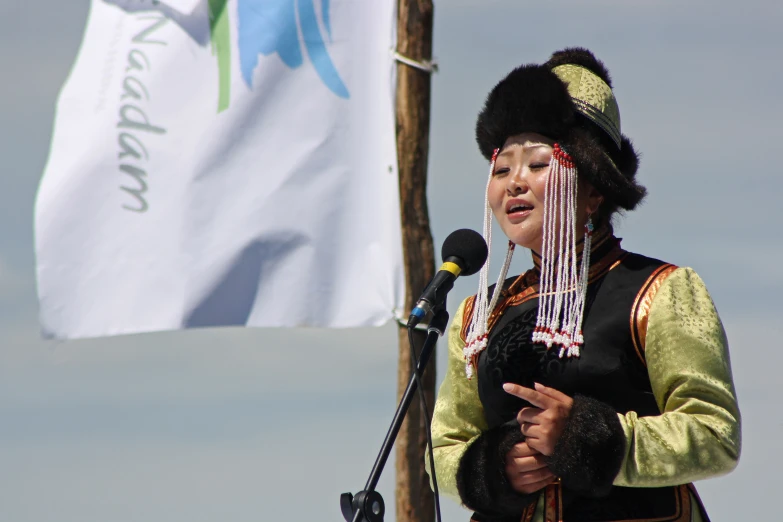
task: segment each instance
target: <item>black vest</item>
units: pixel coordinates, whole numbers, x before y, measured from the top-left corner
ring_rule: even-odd
[[[502,383],[511,382],[532,388],[534,381],[572,395],[578,394],[590,396],[614,407],[620,413],[635,412],[641,417],[660,414],[654,397],[639,342],[634,343],[635,327],[632,314],[637,298],[656,272],[666,265],[661,261],[622,251],[614,244],[606,247],[610,252],[593,252],[594,266],[609,255],[611,264],[589,284],[583,330],[585,342],[579,358],[558,358],[558,349],[547,350],[545,344],[532,344],[531,337],[536,322],[538,302],[537,293],[524,290],[538,279],[534,271],[504,283],[505,290],[500,306],[505,308],[491,327],[487,348],[479,356],[477,370],[479,396],[490,428],[514,420],[519,410],[530,404],[503,391]],[[676,521],[682,518],[684,510],[690,512],[690,499],[679,487],[645,488],[613,487],[609,496],[598,499],[579,496],[565,487],[562,491],[562,514],[564,522],[595,522],[630,520]],[[513,297],[527,294],[526,298],[520,300]]]

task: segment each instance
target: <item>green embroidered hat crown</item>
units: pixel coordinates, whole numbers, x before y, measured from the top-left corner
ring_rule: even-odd
[[[566,84],[568,92],[577,111],[592,121],[608,134],[618,147],[621,148],[620,115],[619,108],[612,89],[597,75],[585,67],[578,65],[566,64],[555,67],[551,70],[562,81]]]

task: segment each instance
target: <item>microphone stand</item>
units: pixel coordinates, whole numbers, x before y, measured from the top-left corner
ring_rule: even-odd
[[[449,319],[449,315],[444,306],[440,306],[435,309],[433,318],[429,324],[427,336],[424,343],[416,366],[400,402],[364,489],[354,496],[350,493],[343,493],[340,498],[341,510],[346,522],[383,522],[385,506],[382,496],[375,489],[392,448],[400,428],[417,388],[417,377],[422,375],[439,337],[445,332]]]

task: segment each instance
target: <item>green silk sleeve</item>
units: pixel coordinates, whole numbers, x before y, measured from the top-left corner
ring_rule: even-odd
[[[691,268],[678,268],[663,282],[650,307],[647,329],[645,356],[652,389],[661,414],[656,416],[639,417],[633,412],[619,415],[626,437],[626,454],[620,471],[613,485],[636,487],[659,487],[677,485],[728,473],[736,466],[740,452],[740,415],[733,383],[726,336],[717,312],[704,284]]]
[[[469,381],[466,376],[463,352],[464,344],[460,335],[465,304],[463,300],[456,313],[448,332],[448,361],[445,376],[439,390],[432,420],[432,430],[433,452],[439,491],[461,503],[457,487],[456,476],[460,460],[470,442],[479,436],[487,427],[482,406],[479,398],[476,377]],[[431,478],[429,460],[425,458],[425,465]]]

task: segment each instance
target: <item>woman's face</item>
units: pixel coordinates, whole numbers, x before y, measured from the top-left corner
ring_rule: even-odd
[[[505,235],[515,244],[540,252],[543,233],[544,201],[546,183],[549,173],[554,141],[538,133],[523,133],[507,139],[496,160],[493,174],[488,191],[489,204]],[[577,199],[577,231],[581,230],[586,222],[589,213],[596,210],[600,202],[600,195],[587,183],[579,180]]]

